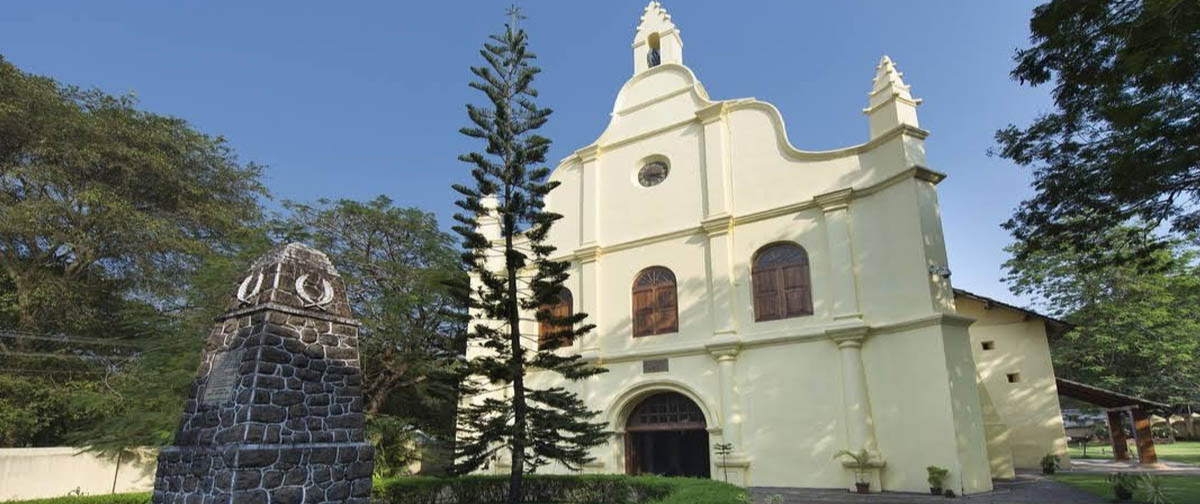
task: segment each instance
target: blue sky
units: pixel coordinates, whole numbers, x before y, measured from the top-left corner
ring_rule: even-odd
[[[456,155],[474,146],[455,132],[466,123],[464,103],[481,99],[466,86],[481,43],[504,24],[506,1],[443,1],[435,2],[12,2],[0,17],[0,54],[26,71],[113,93],[134,92],[144,108],[185,118],[207,133],[224,135],[244,159],[268,165],[267,183],[275,198],[306,201],[321,197],[366,199],[382,193],[398,202],[435,212],[447,226],[455,196],[448,185],[468,178]],[[1008,78],[1014,50],[1027,45],[1028,20],[1035,1],[972,2],[927,0],[918,2],[848,1],[842,2],[665,0],[684,41],[684,57],[715,100],[751,96],[771,102],[783,112],[792,144],[804,150],[824,150],[865,142],[868,122],[861,113],[879,56],[889,54],[924,105],[919,109],[921,126],[933,132],[927,143],[929,166],[950,176],[938,187],[954,286],[1023,305],[1000,281],[1008,236],[999,226],[1029,191],[1029,173],[986,153],[995,130],[1009,123],[1024,124],[1051,105],[1047,90],[1022,87]],[[542,103],[556,110],[544,132],[554,140],[553,161],[590,142],[604,129],[617,91],[632,71],[630,42],[646,0],[565,1],[521,0],[528,19],[523,21],[544,71],[538,81]]]

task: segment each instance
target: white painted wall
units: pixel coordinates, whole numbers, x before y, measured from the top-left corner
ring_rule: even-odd
[[[0,449],[0,501],[19,500],[65,496],[76,491],[86,495],[97,495],[114,493],[139,492],[153,490],[155,466],[154,454],[150,451],[139,458],[125,455],[118,466],[116,458],[107,458],[72,447],[48,447],[44,448],[10,448]]]

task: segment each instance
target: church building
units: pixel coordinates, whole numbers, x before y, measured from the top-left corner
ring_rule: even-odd
[[[633,73],[618,93],[608,126],[598,138],[563,160],[550,177],[562,184],[547,197],[547,208],[565,217],[555,224],[549,241],[572,267],[557,311],[587,313],[596,330],[555,351],[581,355],[609,372],[572,384],[549,372],[529,376],[530,386],[561,385],[578,393],[611,429],[611,442],[595,449],[586,473],[659,474],[711,477],[749,486],[853,488],[857,476],[870,481],[872,491],[928,492],[926,466],[949,468],[945,487],[966,495],[991,490],[993,477],[1012,477],[1013,467],[1034,466],[1044,454],[1066,451],[1043,319],[1016,314],[1017,326],[973,296],[970,316],[955,308],[936,188],[945,175],[927,166],[917,100],[888,56],[879,60],[863,111],[869,136],[860,144],[824,151],[802,151],[790,144],[780,112],[770,104],[750,98],[715,101],[685,63],[682,33],[658,1],[646,7],[632,45]],[[971,325],[981,316],[1000,317],[989,333],[975,336]],[[836,453],[865,450],[871,459],[863,468]],[[539,326],[529,312],[523,330],[536,345]],[[713,453],[717,444],[732,445],[728,456]],[[1033,412],[1022,409],[1026,397],[1037,397]],[[503,459],[487,470],[508,471]]]

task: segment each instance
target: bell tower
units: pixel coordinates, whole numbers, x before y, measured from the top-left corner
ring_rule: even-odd
[[[658,1],[652,1],[646,6],[640,21],[633,44],[634,68],[635,75],[661,64],[683,64],[682,50],[683,46],[679,31],[671,21],[671,17]]]

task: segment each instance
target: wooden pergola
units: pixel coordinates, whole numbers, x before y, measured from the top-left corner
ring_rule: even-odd
[[[1150,415],[1155,412],[1164,412],[1169,415],[1171,409],[1168,405],[1061,378],[1056,378],[1058,394],[1105,408],[1106,407],[1114,457],[1117,460],[1129,460],[1126,437],[1124,429],[1124,419],[1127,413],[1132,416],[1134,437],[1140,464],[1152,464],[1157,462],[1151,428]]]

